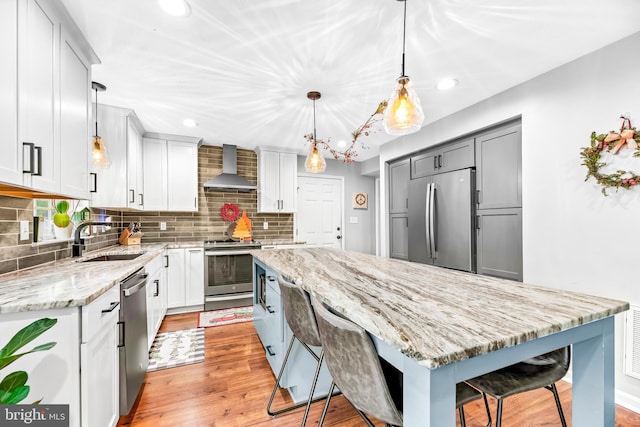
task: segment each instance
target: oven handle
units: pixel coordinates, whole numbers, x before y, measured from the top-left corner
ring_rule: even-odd
[[[218,256],[237,255],[246,255],[250,254],[249,250],[223,250],[221,251],[205,251],[205,255],[208,256]]]
[[[251,298],[253,297],[253,293],[242,293],[240,294],[236,294],[224,296],[206,296],[205,300],[206,302],[223,301],[228,301],[240,299]]]

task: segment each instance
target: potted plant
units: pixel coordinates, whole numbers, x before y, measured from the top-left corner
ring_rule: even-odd
[[[68,213],[69,209],[69,203],[65,200],[57,202],[55,206],[56,212],[53,217],[54,231],[56,239],[66,240],[70,239],[73,229],[73,224],[70,217]]]

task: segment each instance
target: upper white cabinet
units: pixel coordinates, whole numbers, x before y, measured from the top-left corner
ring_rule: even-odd
[[[3,141],[3,155],[0,159],[0,181],[48,193],[78,198],[88,198],[88,157],[90,81],[90,65],[99,61],[96,56],[60,2],[56,0],[11,0],[2,2],[0,6],[0,35],[3,41],[0,49],[3,59],[0,69],[0,89],[3,94],[0,104],[0,135]]]
[[[263,149],[258,149],[258,212],[269,213],[285,212],[290,213],[296,211],[297,201],[297,154],[293,153],[287,153]]]
[[[142,209],[144,205],[142,155],[142,135],[144,130],[133,110],[99,104],[97,113],[99,133],[105,144],[110,161],[110,165],[103,169],[93,168],[92,205],[96,207]]]
[[[201,142],[201,138],[186,137],[146,133],[143,139],[144,187],[144,210],[177,211],[198,211],[198,148]]]

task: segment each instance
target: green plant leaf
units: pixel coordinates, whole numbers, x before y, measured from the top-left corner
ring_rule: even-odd
[[[17,388],[10,392],[8,391],[0,390],[0,404],[14,404],[18,403],[26,398],[30,390],[30,387],[25,385]]]
[[[56,205],[56,211],[63,214],[67,213],[67,212],[69,208],[69,203],[65,200],[60,200]]]
[[[16,389],[25,385],[28,379],[28,374],[24,371],[16,371],[6,376],[0,383],[0,388],[6,392],[11,392]]]
[[[57,323],[57,319],[46,318],[42,318],[31,323],[16,333],[10,340],[0,351],[0,358],[4,358],[13,355],[18,350],[27,344],[32,341],[52,327]]]
[[[50,342],[35,347],[31,350],[23,353],[11,355],[11,356],[0,358],[0,369],[5,367],[17,359],[27,354],[39,351],[44,351],[49,349],[55,346],[57,342]]]

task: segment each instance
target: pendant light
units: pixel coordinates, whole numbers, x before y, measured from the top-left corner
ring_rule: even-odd
[[[307,98],[313,100],[313,138],[311,141],[310,151],[305,162],[305,170],[310,173],[321,173],[325,171],[326,167],[326,162],[317,146],[318,142],[316,136],[316,114],[315,101],[321,97],[321,93],[316,91],[307,92]]]
[[[410,80],[405,74],[406,15],[406,6],[407,0],[397,0],[404,2],[403,37],[402,64],[402,72],[393,91],[387,107],[384,112],[383,124],[386,132],[392,135],[404,135],[416,132],[420,129],[424,120],[424,114],[420,105],[420,101]]]
[[[110,163],[108,154],[104,142],[98,133],[98,91],[105,91],[107,87],[97,82],[92,82],[92,89],[94,89],[96,93],[96,99],[95,106],[96,104],[95,117],[95,135],[93,136],[92,149],[92,162],[95,167],[100,168],[107,168]]]

